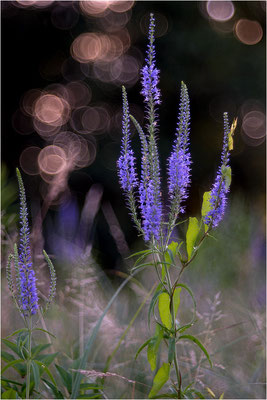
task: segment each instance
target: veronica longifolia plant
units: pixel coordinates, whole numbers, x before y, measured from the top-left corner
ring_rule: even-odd
[[[233,147],[233,136],[236,125],[236,119],[230,128],[227,113],[224,113],[224,127],[223,146],[220,165],[211,191],[204,194],[200,221],[195,217],[190,217],[183,250],[182,243],[170,242],[171,235],[179,217],[185,212],[185,202],[190,184],[191,158],[189,150],[190,116],[190,105],[188,91],[186,84],[181,82],[179,111],[175,137],[171,153],[167,161],[168,187],[168,202],[169,214],[164,216],[161,192],[160,165],[157,145],[158,129],[158,107],[162,101],[159,88],[159,71],[156,66],[154,39],[155,19],[151,13],[148,37],[149,41],[146,56],[145,64],[141,72],[142,94],[144,98],[146,123],[144,131],[134,117],[130,115],[126,89],[122,86],[123,110],[122,133],[122,144],[120,157],[118,161],[118,172],[119,178],[133,222],[148,246],[148,250],[134,254],[139,256],[134,269],[143,268],[153,265],[157,273],[159,284],[151,301],[149,312],[149,322],[152,313],[156,321],[156,332],[139,350],[136,355],[147,345],[147,355],[152,371],[156,370],[159,345],[163,338],[168,345],[168,359],[157,370],[150,393],[148,398],[153,398],[170,377],[171,366],[175,366],[176,384],[171,387],[172,393],[164,394],[170,398],[181,398],[202,395],[190,386],[184,389],[176,351],[176,344],[181,340],[191,340],[203,351],[211,366],[211,362],[208,352],[197,338],[183,332],[192,326],[195,321],[196,304],[191,290],[184,284],[180,283],[180,278],[184,270],[196,256],[201,245],[212,229],[218,226],[224,215],[231,179],[231,169],[229,165],[229,154]],[[180,302],[180,293],[183,288],[191,296],[194,307],[194,315],[189,323],[182,325],[178,323],[176,317]],[[141,177],[137,178],[136,167],[136,160],[131,145],[130,119],[132,121],[140,137],[142,157],[141,162]],[[170,273],[170,266],[178,271],[176,278],[172,283]],[[148,255],[152,255],[154,261],[141,263]],[[158,312],[154,312],[157,305]]]
[[[20,205],[20,224],[21,226],[19,235],[20,241],[19,248],[15,243],[13,253],[9,254],[6,270],[7,283],[14,302],[24,322],[24,328],[18,330],[14,332],[5,339],[4,343],[17,354],[20,358],[16,360],[9,353],[5,353],[4,360],[8,364],[3,368],[2,373],[9,368],[14,367],[19,371],[21,371],[21,375],[26,377],[25,393],[19,393],[28,399],[33,391],[38,388],[41,374],[45,372],[54,380],[44,360],[41,362],[42,357],[39,353],[50,345],[38,346],[33,347],[33,340],[32,336],[34,331],[42,331],[50,335],[50,333],[42,329],[37,327],[39,319],[38,314],[38,310],[42,316],[48,310],[55,295],[56,289],[56,274],[53,265],[46,252],[42,251],[49,268],[51,279],[50,290],[46,301],[44,307],[40,307],[37,289],[35,272],[33,268],[30,246],[30,233],[25,190],[20,171],[16,169],[19,187]],[[16,345],[7,339],[18,335]],[[53,360],[50,354],[49,363]],[[14,272],[12,266],[12,261],[14,265]],[[26,364],[26,368],[24,371],[24,364]]]

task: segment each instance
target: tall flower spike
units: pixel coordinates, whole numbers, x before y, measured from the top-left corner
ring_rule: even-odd
[[[17,168],[17,177],[19,185],[20,203],[20,222],[21,226],[20,233],[19,261],[20,283],[20,294],[19,299],[21,308],[24,316],[28,316],[36,314],[38,307],[38,297],[37,293],[35,273],[32,267],[31,256],[30,252],[29,239],[29,233],[30,235],[28,220],[28,215],[27,208],[25,191],[21,175],[19,170]]]
[[[184,82],[181,82],[181,86],[180,103],[178,121],[176,132],[176,138],[173,146],[173,150],[168,160],[168,177],[169,195],[171,202],[170,222],[174,224],[179,212],[183,213],[184,209],[181,204],[188,196],[188,188],[190,184],[190,173],[191,157],[188,149],[189,139],[190,112],[188,91]]]
[[[146,144],[140,135],[142,147],[141,182],[139,188],[140,200],[143,223],[143,227],[146,241],[151,240],[153,237],[158,240],[160,235],[162,212],[160,189],[160,172],[158,151],[155,137],[157,121],[156,109],[156,105],[160,104],[160,92],[158,88],[159,78],[159,71],[156,67],[155,60],[155,49],[154,42],[155,20],[153,14],[150,14],[149,37],[149,42],[147,51],[146,64],[142,69],[141,73],[142,89],[141,94],[143,94],[146,105],[146,117],[148,121],[148,138]]]
[[[124,86],[122,87],[123,107],[122,134],[122,139],[121,154],[119,158],[117,163],[119,180],[120,184],[126,195],[127,202],[133,219],[139,231],[142,231],[140,221],[138,220],[136,208],[136,203],[134,195],[134,190],[138,184],[136,174],[135,168],[135,164],[136,160],[130,145],[130,132],[129,127],[130,123],[129,112],[129,107],[128,103],[126,90]]]
[[[54,266],[44,249],[43,252],[44,256],[49,268],[50,272],[51,281],[50,285],[50,289],[48,298],[44,311],[45,312],[48,310],[55,296],[56,292],[56,274]]]
[[[217,226],[222,219],[224,215],[227,201],[227,194],[229,191],[229,183],[227,183],[227,176],[225,173],[229,167],[229,154],[231,149],[230,146],[230,140],[232,140],[232,137],[229,125],[228,114],[224,112],[224,132],[223,147],[221,157],[221,164],[217,172],[216,178],[211,190],[210,201],[210,210],[204,218],[205,225],[209,225],[213,228]]]

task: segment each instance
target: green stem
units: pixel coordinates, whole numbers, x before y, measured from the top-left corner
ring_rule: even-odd
[[[174,333],[175,343],[176,341],[176,332],[175,315],[175,311],[173,301],[173,295],[176,283],[177,283],[180,277],[183,270],[183,268],[181,271],[178,278],[175,283],[174,288],[172,287],[171,280],[168,268],[167,269],[167,265],[165,269],[166,273],[166,276],[167,280],[168,290],[170,298],[170,302],[172,321],[172,325],[174,329]],[[179,371],[178,360],[177,362],[176,344],[174,347],[174,363],[176,374],[178,386],[178,399],[180,399],[181,398],[180,394],[181,390],[181,376]],[[159,261],[161,261],[160,258],[159,254],[157,254]],[[164,252],[163,254],[163,259],[164,257]]]
[[[174,334],[175,342],[176,343],[176,334],[177,336],[176,329],[175,318],[176,318],[175,314],[175,310],[173,300],[173,296],[175,288],[176,283],[178,282],[180,275],[181,277],[181,272],[175,284],[173,289],[171,282],[170,275],[168,270],[166,267],[166,272],[167,280],[169,288],[170,302],[172,321],[172,325],[174,330]],[[176,398],[180,399],[181,398],[180,394],[181,388],[181,376],[179,370],[178,362],[177,359],[176,344],[174,346],[174,363],[176,374],[178,386],[178,397]]]
[[[29,317],[28,332],[29,339],[28,350],[27,367],[26,386],[26,399],[30,399],[30,378],[31,360],[31,345],[32,329],[32,325],[31,316]]]

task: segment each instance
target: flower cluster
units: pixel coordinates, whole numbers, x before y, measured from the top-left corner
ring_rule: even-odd
[[[20,291],[19,304],[22,310],[24,315],[27,316],[36,314],[38,307],[38,297],[37,293],[35,273],[32,267],[31,255],[30,251],[29,240],[30,231],[29,229],[27,208],[25,191],[22,179],[19,171],[17,168],[17,174],[19,186],[20,200],[20,222],[21,226],[20,233],[19,261],[20,283]]]
[[[154,39],[155,23],[153,14],[150,14],[149,41],[145,66],[141,69],[141,77],[142,89],[141,93],[144,97],[147,123],[145,132],[133,116],[130,116],[126,92],[123,87],[123,126],[122,131],[123,135],[121,153],[118,163],[118,173],[121,186],[126,194],[129,207],[134,221],[139,231],[143,234],[145,241],[158,241],[162,236],[162,229],[165,224],[163,220],[161,189],[160,167],[156,136],[158,123],[158,119],[156,107],[160,102],[160,92],[158,87],[159,79],[159,71],[156,67]],[[191,158],[189,150],[190,108],[187,86],[182,81],[181,86],[180,103],[176,135],[171,154],[167,161],[168,189],[170,208],[167,225],[167,241],[168,241],[179,214],[185,211],[183,203],[187,198],[190,184]],[[226,204],[226,195],[229,190],[229,183],[226,176],[230,174],[229,159],[229,138],[230,132],[227,113],[224,113],[224,142],[221,165],[211,192],[209,212],[203,217],[206,225],[216,227],[223,216]],[[136,177],[135,166],[135,159],[130,144],[129,122],[131,118],[139,134],[141,145],[141,177],[139,182]],[[137,203],[140,207],[141,220],[138,218]]]
[[[224,112],[224,132],[223,147],[221,157],[221,164],[219,168],[213,185],[211,190],[210,201],[210,211],[206,215],[204,219],[205,224],[214,227],[218,226],[224,215],[227,201],[227,194],[229,191],[229,185],[227,184],[225,172],[229,166],[229,156],[230,150],[229,145],[229,141],[231,137],[230,129],[228,119],[228,114]]]
[[[19,169],[16,169],[17,177],[19,186],[20,206],[20,223],[21,227],[20,232],[20,240],[19,251],[16,244],[14,244],[14,253],[9,255],[6,269],[7,283],[15,304],[23,318],[26,325],[28,325],[27,319],[36,314],[39,308],[43,315],[49,309],[56,292],[56,273],[53,265],[46,252],[43,251],[44,256],[49,268],[51,280],[49,294],[44,308],[39,306],[39,301],[37,292],[35,272],[33,270],[30,247],[30,232],[28,220],[28,214],[26,200],[25,189]],[[15,273],[15,283],[13,280],[11,265],[13,259],[14,263]]]
[[[130,146],[130,134],[129,127],[130,123],[129,114],[129,109],[126,91],[124,87],[122,88],[123,100],[123,115],[122,132],[123,136],[122,141],[121,155],[118,161],[118,166],[119,176],[120,182],[122,189],[128,192],[132,191],[137,184],[136,174],[135,169],[135,158],[132,150]]]

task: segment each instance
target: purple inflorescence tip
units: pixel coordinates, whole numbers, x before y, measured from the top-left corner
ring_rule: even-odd
[[[210,200],[211,210],[207,214],[204,219],[205,225],[211,225],[213,228],[218,226],[224,215],[227,202],[227,194],[229,191],[229,185],[226,185],[225,178],[223,174],[223,168],[229,167],[229,147],[228,149],[230,127],[229,126],[228,118],[228,114],[224,112],[224,131],[223,148],[221,156],[221,164],[218,170],[215,181],[212,187],[211,192]]]
[[[181,207],[181,203],[188,197],[188,188],[190,184],[190,171],[191,159],[188,147],[189,142],[188,138],[189,134],[189,122],[190,118],[189,99],[188,93],[186,85],[182,81],[181,87],[181,91],[179,115],[176,133],[176,139],[174,143],[173,150],[168,160],[168,178],[169,194],[174,214],[183,213],[185,207]]]
[[[158,88],[159,78],[159,71],[155,65],[155,49],[154,42],[155,20],[153,14],[150,15],[149,36],[149,43],[147,51],[146,64],[141,71],[141,76],[142,88],[141,93],[144,97],[145,103],[152,103],[153,105],[160,104],[160,92]]]

